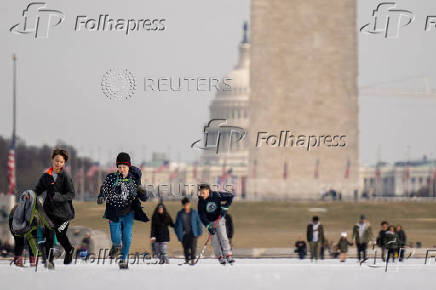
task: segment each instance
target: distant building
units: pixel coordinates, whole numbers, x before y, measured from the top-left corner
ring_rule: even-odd
[[[398,196],[410,197],[417,196],[436,197],[436,160],[428,160],[424,157],[422,160],[397,162],[391,164],[380,162],[375,166],[371,167],[362,167],[360,170],[360,191],[363,197]]]

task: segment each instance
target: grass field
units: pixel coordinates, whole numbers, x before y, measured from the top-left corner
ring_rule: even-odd
[[[347,231],[350,237],[352,228],[361,214],[365,214],[373,227],[374,236],[378,234],[380,221],[385,220],[393,224],[401,224],[405,230],[410,242],[422,241],[423,247],[431,247],[436,246],[436,203],[432,202],[425,203],[415,202],[362,202],[358,203],[346,202],[234,202],[229,212],[233,215],[235,226],[235,235],[233,241],[233,248],[276,248],[290,247],[298,236],[305,238],[305,232],[307,224],[313,215],[318,215],[325,229],[327,239],[335,241],[339,238],[340,232]],[[93,202],[75,202],[76,217],[71,225],[80,225],[104,231],[109,235],[109,229],[107,220],[103,219],[104,205],[98,205]],[[135,222],[133,233],[132,252],[137,251],[150,250],[150,223]],[[180,208],[180,202],[166,202],[166,205],[173,219]],[[171,231],[170,252],[180,251],[180,246],[173,231]],[[150,218],[156,202],[147,202],[143,204]],[[199,241],[199,246],[208,236],[204,234]]]

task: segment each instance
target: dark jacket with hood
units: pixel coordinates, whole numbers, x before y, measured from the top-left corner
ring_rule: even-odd
[[[169,226],[174,227],[174,223],[171,217],[163,204],[159,204],[157,208],[155,210],[152,217],[151,232],[151,238],[156,238],[156,242],[169,242],[170,238],[169,234],[169,230],[168,228]],[[159,206],[163,206],[163,212],[162,214],[158,213],[158,210]]]
[[[234,234],[234,226],[232,217],[228,212],[225,217],[226,221],[226,227],[227,237],[230,239],[232,239]]]
[[[386,231],[388,231],[383,229],[381,231],[380,229],[378,236],[376,240],[377,246],[382,247],[380,248],[384,247]]]
[[[396,232],[392,232],[388,230],[388,231],[385,232],[384,243],[384,247],[388,249],[398,249],[399,245],[399,243],[398,236]]]
[[[46,192],[46,197],[44,201],[43,207],[47,215],[54,223],[59,224],[72,220],[75,216],[75,212],[71,201],[75,198],[75,192],[72,180],[71,178],[64,170],[57,175],[56,181],[54,181],[53,173],[53,169],[49,168],[40,178],[34,190],[37,195],[40,195],[44,192]]]
[[[399,248],[400,247],[404,247],[406,245],[407,241],[407,239],[405,231],[401,229],[402,230],[397,231],[398,241]]]
[[[106,176],[103,184],[100,189],[99,197],[102,197],[106,199],[106,208],[104,217],[114,222],[118,222],[120,217],[125,215],[133,211],[135,220],[146,222],[149,220],[142,208],[140,200],[145,202],[147,199],[147,195],[140,187],[142,174],[139,168],[131,166],[127,175],[124,179],[119,172],[112,173]]]
[[[228,208],[232,203],[233,198],[233,194],[229,192],[218,192],[210,191],[209,197],[205,200],[200,197],[198,203],[198,211],[202,222],[206,227],[212,222],[216,221],[220,215],[221,217],[225,214],[222,210],[222,202],[225,202],[224,206]]]

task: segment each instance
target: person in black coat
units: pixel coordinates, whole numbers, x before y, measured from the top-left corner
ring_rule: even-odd
[[[380,225],[381,226],[381,230],[380,230],[377,238],[376,241],[377,246],[380,247],[382,252],[381,253],[382,260],[385,261],[386,250],[385,245],[385,240],[386,231],[388,231],[388,227],[389,225],[387,221],[382,221]]]
[[[392,256],[392,261],[394,262],[396,257],[396,253],[398,253],[399,242],[397,233],[396,233],[394,225],[390,225],[389,224],[388,229],[385,233],[384,245],[387,250],[387,262]]]
[[[297,240],[295,243],[295,247],[294,252],[297,253],[300,259],[305,259],[305,258],[307,254],[307,245],[305,241],[300,237],[299,236]]]
[[[232,240],[234,233],[234,228],[233,219],[230,213],[227,213],[226,216],[225,221],[226,219],[226,227],[227,235],[229,242],[229,243],[232,248]]]
[[[64,168],[69,156],[67,151],[62,149],[55,149],[52,154],[52,167],[47,170],[40,178],[34,190],[38,196],[46,193],[43,207],[47,215],[54,224],[53,230],[45,228],[44,233],[46,240],[45,244],[46,248],[46,252],[49,257],[48,265],[49,270],[54,268],[53,260],[54,256],[53,250],[49,250],[53,248],[55,233],[57,239],[65,250],[64,264],[71,264],[74,250],[67,236],[67,232],[70,221],[76,216],[73,208],[72,201],[75,197],[75,191],[71,177],[65,172]]]
[[[398,254],[399,260],[400,262],[403,261],[405,248],[407,242],[407,238],[406,234],[401,225],[397,225],[396,227],[396,231],[398,238],[399,253]]]
[[[169,264],[168,253],[168,242],[170,241],[169,230],[169,226],[174,228],[174,224],[173,220],[170,215],[167,211],[163,203],[159,203],[155,209],[152,217],[151,228],[151,241],[159,259],[159,264]]]

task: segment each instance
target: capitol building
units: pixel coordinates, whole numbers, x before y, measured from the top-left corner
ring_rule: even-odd
[[[249,124],[250,68],[250,46],[248,32],[248,24],[244,23],[242,40],[239,46],[239,59],[233,70],[221,79],[220,87],[224,81],[230,82],[231,90],[219,90],[216,94],[209,107],[209,120],[216,120],[225,127],[209,127],[204,142],[217,145],[219,149],[203,150],[198,162],[192,164],[169,162],[165,155],[154,153],[151,162],[147,162],[143,168],[143,178],[142,182],[144,185],[171,184],[172,188],[165,188],[176,194],[182,191],[186,194],[196,194],[195,185],[202,183],[210,183],[212,188],[233,190],[238,198],[245,198],[246,194],[248,159],[249,159],[248,140],[246,135],[237,142],[233,128],[237,127],[247,132]],[[153,191],[157,190],[155,185]],[[204,126],[209,125],[205,122]]]

